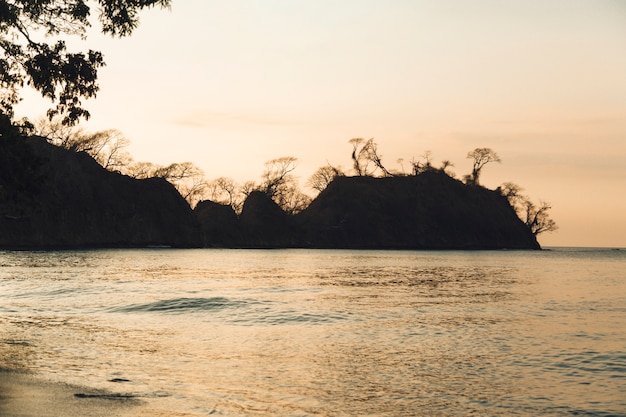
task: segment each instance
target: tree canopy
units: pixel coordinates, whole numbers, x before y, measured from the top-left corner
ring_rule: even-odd
[[[138,13],[142,9],[158,6],[169,7],[171,0],[0,0],[0,113],[11,121],[14,116],[14,106],[20,101],[19,90],[26,85],[30,85],[53,103],[53,107],[48,111],[48,117],[61,116],[64,124],[74,124],[81,118],[87,118],[91,115],[82,105],[81,100],[95,97],[99,89],[97,81],[98,69],[106,64],[100,51],[74,52],[68,51],[64,37],[76,37],[87,39],[87,29],[92,23],[92,9],[97,7],[99,24],[103,33],[118,37],[129,36],[139,23]]]
[[[489,148],[477,148],[467,154],[467,158],[473,159],[473,166],[472,173],[468,176],[466,176],[466,180],[468,184],[479,185],[479,178],[483,167],[488,163],[492,162],[496,162],[501,163],[501,159],[499,157],[496,152]]]

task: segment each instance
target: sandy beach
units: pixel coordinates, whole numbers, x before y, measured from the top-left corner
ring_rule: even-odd
[[[74,386],[42,380],[33,375],[0,370],[0,416],[6,417],[120,417],[142,415],[141,411],[143,402],[137,399],[124,397],[117,394],[91,390],[87,388]]]

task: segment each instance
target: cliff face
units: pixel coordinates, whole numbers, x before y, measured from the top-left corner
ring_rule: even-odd
[[[497,192],[480,187],[466,185],[440,172],[428,172],[418,176],[382,178],[362,177],[338,177],[302,212],[294,216],[287,215],[267,196],[260,192],[251,193],[246,201],[240,218],[235,222],[231,215],[228,221],[221,215],[212,219],[201,204],[196,208],[206,235],[206,240],[212,245],[231,247],[297,247],[320,248],[405,249],[540,249],[535,237],[517,216],[507,200]],[[214,210],[216,203],[210,203]],[[224,236],[234,237],[225,240]]]
[[[486,249],[540,249],[535,237],[517,216],[506,199],[496,192],[480,187],[466,185],[440,172],[428,172],[418,176],[382,178],[360,177],[338,177],[311,204],[307,209],[298,215],[298,222],[304,230],[303,240],[307,246],[328,248]]]
[[[139,180],[106,171],[87,155],[64,150],[49,144],[42,138],[10,138],[0,135],[0,247],[9,248],[98,247],[137,247],[155,245],[179,247],[284,247],[406,249],[540,249],[535,237],[517,216],[507,200],[497,192],[480,187],[466,185],[440,172],[427,172],[418,176],[382,178],[362,177],[338,177],[301,213],[295,216],[287,215],[265,194],[257,192],[250,193],[238,218],[230,207],[210,202],[200,202],[194,213],[172,185],[162,179]]]
[[[202,243],[198,222],[192,211],[173,186],[163,179],[138,180],[105,170],[86,154],[71,152],[49,144],[42,138],[12,138],[0,137],[0,247],[119,247],[161,245],[180,247],[200,247]]]

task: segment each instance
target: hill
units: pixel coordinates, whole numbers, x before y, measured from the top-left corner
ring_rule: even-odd
[[[37,137],[22,138],[1,136],[0,141],[0,247],[11,248],[112,247],[137,247],[150,246],[197,247],[202,246],[199,224],[192,210],[172,185],[162,179],[139,180],[105,170],[86,154],[68,151],[47,143],[45,139]]]
[[[332,248],[442,249],[540,249],[535,237],[518,217],[506,198],[499,193],[479,186],[467,185],[437,170],[414,176],[376,178],[372,177],[338,177],[301,213],[297,215],[297,222],[303,232],[303,243],[309,247]]]
[[[256,191],[250,194],[238,219],[230,207],[204,201],[195,209],[201,221],[207,246],[240,247],[291,247],[314,248],[383,249],[540,249],[539,245],[534,235],[518,217],[506,198],[499,193],[479,186],[467,185],[437,170],[413,176],[376,178],[372,177],[338,177],[302,212],[294,216],[287,215],[265,194]]]
[[[162,178],[140,180],[105,170],[88,155],[59,148],[38,137],[27,138],[0,136],[0,248],[140,247],[146,246],[275,248],[280,247],[378,249],[540,249],[539,244],[529,229],[518,217],[506,198],[499,193],[479,186],[465,184],[440,171],[428,171],[416,176],[384,177],[338,177],[303,211],[296,215],[287,215],[264,193],[257,191],[249,195],[238,217],[230,206],[203,201],[193,211],[172,185]]]

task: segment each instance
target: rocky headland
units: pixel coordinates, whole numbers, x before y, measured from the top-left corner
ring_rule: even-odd
[[[412,176],[381,177],[337,177],[311,203],[306,209],[295,215],[287,214],[266,193],[255,191],[249,194],[239,215],[229,206],[202,200],[193,211],[172,185],[162,178],[138,179],[105,170],[88,155],[59,148],[38,137],[20,138],[1,137],[0,142],[0,248],[141,247],[152,246],[252,248],[428,249],[540,249],[535,236],[518,217],[506,198],[500,192],[464,183],[437,169]]]
[[[172,185],[163,179],[156,178],[140,180],[105,170],[89,155],[66,150],[50,144],[44,138],[0,137],[0,247],[11,248],[135,247],[158,246],[187,247],[200,247],[203,243],[198,220],[189,206]]]

